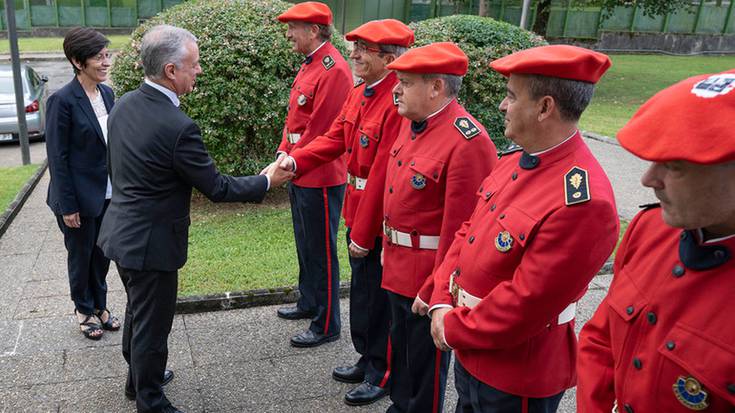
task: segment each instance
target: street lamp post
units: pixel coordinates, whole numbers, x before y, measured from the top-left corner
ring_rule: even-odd
[[[15,5],[13,0],[5,0],[5,6],[7,27],[10,46],[12,70],[13,74],[16,103],[16,108],[18,120],[20,145],[23,165],[30,165],[30,156],[29,143],[26,119],[24,96],[20,67],[20,62],[17,38],[17,32],[15,16]]]
[[[530,6],[530,0],[524,0],[523,3],[521,17],[520,24],[520,28],[525,29],[526,29],[528,17],[528,14]]]

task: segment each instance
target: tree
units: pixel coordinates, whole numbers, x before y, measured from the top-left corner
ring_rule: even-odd
[[[581,7],[586,6],[598,6],[602,7],[602,11],[606,16],[611,14],[615,8],[620,6],[635,7],[643,11],[643,14],[647,16],[654,16],[672,13],[691,4],[692,0],[566,0],[569,1],[574,1],[573,5]],[[536,17],[532,30],[541,36],[546,36],[551,7],[552,0],[538,0],[536,3],[537,10]]]

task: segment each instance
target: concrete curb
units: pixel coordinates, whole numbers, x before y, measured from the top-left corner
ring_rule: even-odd
[[[583,131],[581,132],[583,136],[583,137],[591,139],[608,144],[614,145],[617,146],[621,146],[617,139],[610,137],[594,133],[594,132]]]
[[[20,61],[66,61],[67,59],[63,53],[48,53],[38,52],[36,53],[25,53],[20,55]],[[9,62],[11,58],[10,54],[0,54],[0,62]]]
[[[10,204],[5,212],[0,217],[0,238],[4,234],[16,216],[19,212],[30,195],[44,174],[48,166],[48,161],[44,159],[44,161],[33,176],[31,177],[21,189],[17,196]]]

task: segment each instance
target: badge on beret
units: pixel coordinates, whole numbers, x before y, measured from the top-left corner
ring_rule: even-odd
[[[477,135],[482,131],[467,117],[460,117],[455,120],[454,125],[464,137],[468,140],[472,139],[472,138]]]
[[[704,391],[702,385],[694,378],[690,376],[688,377],[679,376],[676,382],[673,386],[674,393],[678,400],[686,407],[693,410],[705,410],[708,406],[707,399],[708,393]]]
[[[706,98],[713,98],[718,96],[725,95],[735,89],[735,74],[717,74],[710,77],[695,84],[690,92],[699,97]]]
[[[411,178],[411,183],[412,187],[418,190],[424,189],[426,185],[426,178],[422,175],[423,174],[417,173],[412,177]]]
[[[297,102],[299,106],[302,106],[306,104],[307,103],[307,99],[305,95],[302,94],[301,93],[297,99]]]
[[[369,144],[369,140],[367,136],[363,134],[363,135],[360,136],[360,141],[359,139],[360,145],[361,147],[366,148],[367,148]]]
[[[327,55],[322,59],[322,64],[326,70],[328,70],[332,68],[335,64],[335,62],[334,60],[331,56]]]
[[[588,182],[588,175],[587,171],[575,165],[564,177],[565,202],[568,206],[585,202],[591,200],[590,196]]]
[[[511,234],[507,231],[503,231],[498,234],[495,240],[495,245],[497,250],[504,253],[508,251],[512,248],[513,240]]]

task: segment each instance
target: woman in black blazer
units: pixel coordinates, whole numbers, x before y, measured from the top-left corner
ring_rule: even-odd
[[[68,267],[71,297],[82,334],[89,339],[98,340],[103,336],[103,330],[118,330],[121,322],[107,310],[107,289],[106,278],[110,262],[96,245],[102,219],[111,198],[111,187],[107,171],[107,117],[114,104],[113,89],[101,83],[107,80],[110,65],[109,40],[99,32],[88,28],[74,28],[67,33],[64,40],[64,53],[74,68],[75,77],[48,99],[46,111],[46,147],[51,180],[49,185],[47,203],[56,216],[68,253]]]

